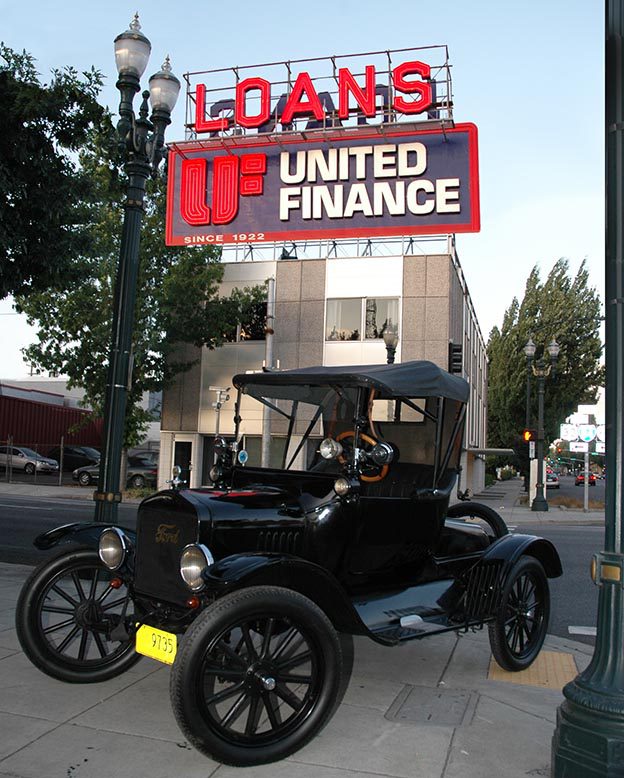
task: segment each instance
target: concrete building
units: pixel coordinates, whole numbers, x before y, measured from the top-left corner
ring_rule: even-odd
[[[384,325],[398,326],[397,361],[426,359],[463,376],[471,383],[471,393],[467,419],[461,488],[479,492],[484,483],[484,449],[486,445],[487,398],[487,362],[485,345],[457,256],[453,239],[449,237],[435,253],[409,253],[400,242],[398,252],[374,256],[370,241],[367,255],[336,256],[335,249],[315,258],[293,258],[294,251],[282,251],[282,259],[226,262],[222,291],[226,295],[234,288],[264,283],[266,279],[275,278],[275,311],[273,345],[274,367],[293,368],[319,364],[334,365],[385,363],[388,355],[381,334]],[[163,396],[159,477],[163,486],[174,463],[190,469],[190,486],[206,485],[212,461],[212,442],[215,432],[233,434],[235,390],[229,391],[234,373],[261,369],[265,360],[265,340],[250,338],[242,327],[232,341],[213,351],[184,346],[184,358],[198,361],[190,371],[179,376]],[[244,445],[250,455],[250,463],[259,463],[262,421],[260,414],[250,419],[245,397],[242,408]],[[272,434],[272,451],[279,449],[279,433]]]

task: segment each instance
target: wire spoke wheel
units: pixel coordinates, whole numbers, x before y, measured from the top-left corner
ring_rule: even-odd
[[[536,658],[543,644],[547,632],[550,609],[550,602],[548,582],[543,568],[539,561],[532,557],[522,557],[515,565],[508,577],[503,590],[500,607],[494,622],[489,625],[489,635],[492,652],[498,664],[505,669],[513,671],[526,669]]]
[[[211,757],[228,764],[244,765],[259,764],[283,758],[308,742],[329,719],[338,701],[342,674],[340,643],[337,635],[324,613],[312,602],[296,592],[275,587],[257,587],[238,591],[219,600],[197,619],[183,640],[174,664],[171,681],[172,705],[181,729],[194,746]]]
[[[16,622],[19,639],[24,651],[35,664],[48,674],[63,680],[81,682],[99,681],[117,675],[140,658],[134,651],[134,641],[124,628],[134,620],[134,605],[125,584],[112,586],[113,573],[103,566],[96,552],[90,548],[67,551],[39,567],[25,584],[17,606]]]

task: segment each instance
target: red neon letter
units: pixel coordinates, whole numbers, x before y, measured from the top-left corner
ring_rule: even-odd
[[[425,79],[430,79],[430,67],[425,63],[418,61],[404,62],[393,70],[393,84],[395,89],[406,94],[417,94],[421,97],[415,101],[407,101],[402,97],[396,96],[392,107],[405,114],[413,114],[422,112],[432,105],[432,92],[431,85],[422,81],[407,81],[405,76],[418,75]]]
[[[235,156],[215,157],[213,164],[213,224],[227,224],[237,216],[239,195],[238,189],[239,159]]]
[[[370,117],[374,117],[376,113],[375,74],[375,67],[371,65],[366,67],[365,71],[366,85],[364,91],[347,68],[341,68],[338,73],[339,87],[339,103],[338,114],[339,118],[345,119],[349,117],[349,94],[351,93],[365,116]]]
[[[196,114],[194,127],[197,133],[220,131],[228,129],[229,119],[226,117],[219,119],[206,120],[205,113],[205,102],[206,86],[203,84],[197,84],[196,91]]]
[[[254,128],[266,123],[269,119],[271,111],[270,106],[270,83],[264,79],[259,77],[245,79],[237,84],[236,91],[235,123],[246,128]],[[246,113],[246,93],[252,89],[256,89],[260,90],[260,108],[257,114],[249,116]]]
[[[324,117],[324,111],[310,76],[307,72],[303,72],[298,75],[292,90],[289,96],[281,118],[280,120],[282,124],[290,124],[295,114],[312,115],[321,122]],[[307,94],[308,100],[301,99],[304,94]]]
[[[196,159],[183,159],[181,163],[181,177],[180,210],[183,219],[189,224],[195,226],[210,224],[210,209],[206,203],[206,180],[207,176],[206,167],[206,160],[198,158]]]

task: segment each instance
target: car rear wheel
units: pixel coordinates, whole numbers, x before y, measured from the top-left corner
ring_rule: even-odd
[[[88,472],[81,472],[78,477],[78,480],[81,486],[88,486],[90,485],[92,481],[91,476]]]
[[[103,565],[96,551],[88,547],[64,551],[40,565],[25,582],[16,607],[16,625],[18,638],[25,654],[42,672],[66,682],[87,683],[103,681],[116,676],[128,669],[142,657],[134,651],[134,639],[125,629],[135,621],[133,603],[126,585],[115,587],[109,585],[114,574]]]
[[[130,480],[130,487],[137,489],[143,488],[145,485],[145,478],[140,475],[134,475]]]
[[[447,509],[447,518],[458,519],[467,519],[481,524],[485,524],[495,538],[499,538],[510,533],[505,522],[501,516],[494,510],[488,506],[476,502],[464,501],[451,506]]]
[[[345,688],[340,640],[326,614],[309,599],[294,591],[277,587],[255,587],[237,591],[220,599],[199,616],[184,637],[173,666],[170,687],[173,710],[181,730],[192,745],[204,754],[223,763],[239,766],[262,764],[282,759],[302,747],[318,733],[331,717]]]
[[[29,462],[28,464],[27,462],[24,468],[25,473],[29,475],[33,475],[35,473],[35,469],[36,469],[34,464]]]
[[[528,668],[538,656],[547,633],[550,610],[550,599],[548,581],[542,565],[536,558],[525,556],[516,562],[504,585],[500,606],[493,623],[489,624],[489,636],[492,652],[497,663],[504,669],[511,671],[519,671]]]

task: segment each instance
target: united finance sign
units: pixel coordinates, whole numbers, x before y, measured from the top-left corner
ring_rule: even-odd
[[[371,127],[326,133],[304,133],[221,138],[175,144],[170,150],[166,239],[168,245],[221,244],[225,243],[475,232],[480,229],[477,128],[467,122],[450,128],[417,130],[385,127],[382,133]]]

